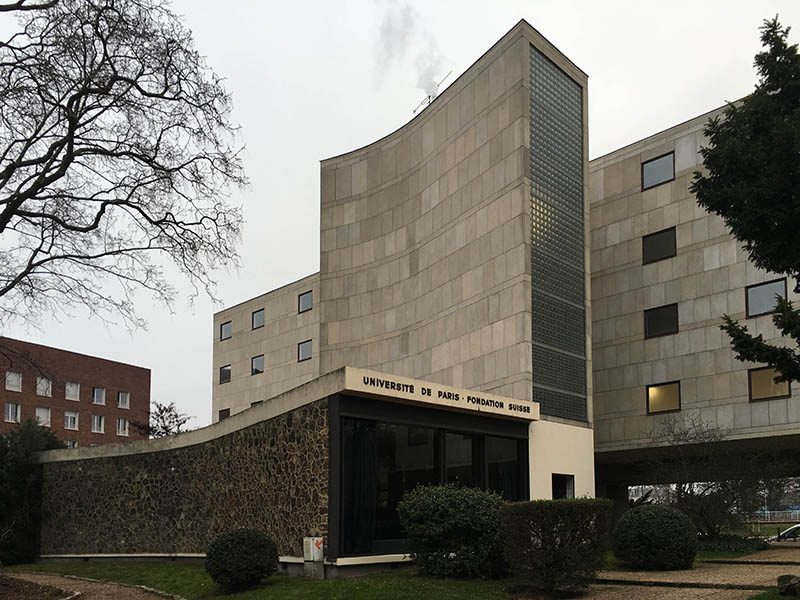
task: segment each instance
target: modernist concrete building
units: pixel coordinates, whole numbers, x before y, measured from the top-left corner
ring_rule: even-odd
[[[365,147],[321,162],[320,272],[214,315],[213,425],[169,439],[113,447],[51,452],[45,455],[42,550],[47,555],[106,553],[149,554],[202,553],[215,533],[237,526],[258,526],[275,535],[285,564],[303,559],[303,536],[323,537],[325,559],[333,569],[359,563],[404,560],[405,545],[395,507],[404,492],[421,483],[457,482],[495,490],[512,499],[582,496],[594,494],[587,201],[586,75],[522,20],[406,126]],[[106,500],[99,506],[79,496],[63,500],[82,470],[93,474],[90,488]],[[135,502],[136,523],[125,508]],[[124,507],[112,516],[107,507]]]
[[[795,451],[800,450],[800,398],[790,384],[774,384],[774,371],[757,364],[742,363],[734,358],[728,337],[719,328],[723,313],[741,321],[753,332],[777,344],[788,343],[779,336],[771,320],[776,294],[796,300],[794,280],[755,268],[720,218],[701,209],[688,189],[694,171],[702,168],[703,127],[710,117],[721,114],[720,108],[591,161],[589,183],[591,244],[595,430],[597,472],[602,494],[606,487],[648,482],[631,467],[646,458],[665,419],[703,423],[722,429],[742,451],[766,444]]]
[[[0,336],[0,368],[4,375],[4,384],[0,390],[0,401],[4,409],[4,417],[0,425],[0,436],[8,432],[24,419],[34,419],[51,430],[70,447],[91,446],[146,438],[131,423],[148,423],[150,412],[150,370],[135,366]]]

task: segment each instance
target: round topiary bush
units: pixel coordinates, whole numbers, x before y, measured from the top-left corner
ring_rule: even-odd
[[[506,569],[500,530],[500,509],[504,502],[498,494],[468,487],[423,485],[405,494],[397,509],[409,542],[412,557],[421,574],[440,577],[486,578],[503,575]]]
[[[223,587],[240,589],[256,585],[262,578],[267,577],[276,571],[278,566],[278,557],[277,548],[273,540],[262,531],[253,529],[236,529],[217,536],[211,543],[206,554],[205,567],[212,579]]]
[[[613,533],[612,544],[614,554],[617,559],[634,567],[649,570],[669,570],[688,569],[692,567],[697,547],[697,532],[690,518],[675,508],[662,505],[644,505],[629,510],[622,516]]]

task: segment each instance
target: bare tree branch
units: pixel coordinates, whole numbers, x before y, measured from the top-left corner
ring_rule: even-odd
[[[169,304],[176,293],[156,255],[168,257],[196,291],[214,295],[213,269],[239,264],[236,249],[242,221],[240,209],[228,203],[230,189],[247,185],[236,140],[238,130],[230,121],[230,98],[220,80],[194,48],[193,38],[164,0],[21,0],[0,5],[0,11],[17,12],[20,30],[0,45],[0,325],[21,316],[30,322],[40,316],[82,305],[103,318],[116,315],[132,326],[144,325],[132,309],[135,290],[148,289],[157,299]]]

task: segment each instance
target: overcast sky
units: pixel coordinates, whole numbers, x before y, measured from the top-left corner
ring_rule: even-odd
[[[523,17],[589,76],[589,128],[591,159],[746,95],[756,82],[752,56],[759,50],[758,27],[763,19],[779,14],[783,24],[800,26],[800,1],[584,1],[439,1],[343,0],[315,2],[176,0],[174,6],[194,32],[198,49],[226,81],[234,99],[234,120],[242,127],[250,189],[234,199],[243,206],[246,223],[241,247],[242,269],[219,273],[219,296],[226,307],[319,270],[319,160],[369,144],[406,123],[425,94],[424,87],[452,71],[445,88]],[[211,419],[213,313],[221,308],[203,297],[189,307],[184,296],[176,301],[173,314],[141,294],[138,310],[149,322],[149,331],[130,332],[123,327],[107,326],[77,312],[72,319],[43,323],[40,331],[27,329],[23,323],[14,324],[4,335],[151,368],[153,399],[163,402],[175,401],[181,410],[195,416],[194,425],[206,425]],[[800,41],[794,30],[790,40]]]

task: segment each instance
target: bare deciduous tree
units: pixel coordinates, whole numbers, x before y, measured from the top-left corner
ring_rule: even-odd
[[[115,315],[131,326],[143,326],[133,307],[133,293],[142,287],[169,304],[176,292],[155,255],[167,256],[193,285],[193,296],[203,289],[213,296],[212,269],[239,262],[235,247],[240,232],[241,212],[228,201],[229,189],[246,184],[236,143],[237,128],[229,122],[230,96],[194,46],[192,36],[164,0],[22,0],[0,3],[0,12],[16,13],[20,30],[0,45],[0,324],[21,317],[29,320],[82,305],[103,318]]]

